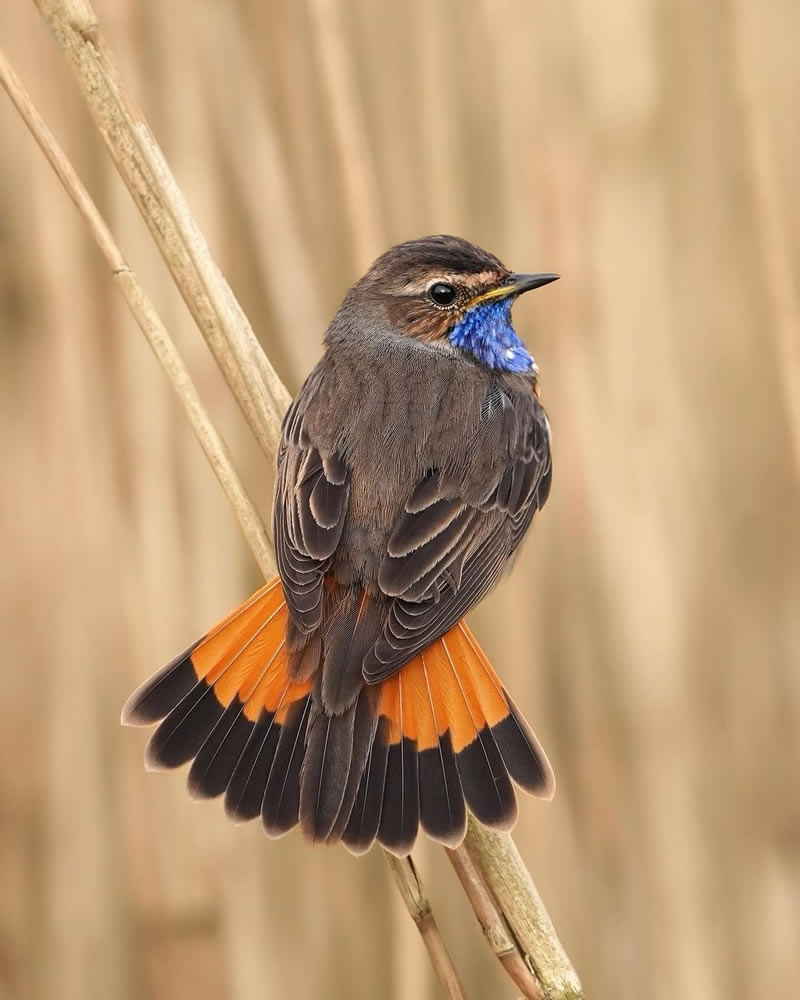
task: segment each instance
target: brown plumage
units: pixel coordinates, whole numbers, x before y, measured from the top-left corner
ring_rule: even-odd
[[[498,581],[549,492],[551,471],[549,426],[536,392],[536,369],[509,372],[484,360],[509,356],[491,344],[479,357],[453,331],[483,303],[506,300],[554,276],[511,276],[496,257],[456,237],[430,237],[388,250],[348,293],[326,336],[326,353],[306,381],[284,419],[273,519],[279,577],[134,693],[125,709],[124,720],[143,724],[163,719],[147,747],[150,766],[172,767],[193,760],[188,779],[193,795],[224,795],[228,815],[242,820],[261,815],[268,832],[277,836],[297,824],[315,841],[342,841],[355,852],[367,849],[375,839],[399,854],[409,851],[420,827],[444,844],[457,844],[464,835],[467,807],[486,824],[508,828],[517,814],[512,781],[536,794],[550,796],[554,784],[547,759],[462,619]],[[494,327],[480,328],[474,350],[482,351]]]

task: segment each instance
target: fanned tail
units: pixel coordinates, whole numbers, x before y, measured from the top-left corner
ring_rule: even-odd
[[[260,816],[269,835],[280,836],[301,821],[304,832],[314,841],[343,841],[355,854],[367,850],[376,840],[395,853],[408,854],[420,829],[448,847],[459,844],[466,830],[467,808],[484,824],[508,830],[516,818],[517,804],[512,782],[537,795],[550,798],[555,784],[547,758],[466,625],[462,621],[380,685],[357,687],[362,644],[332,633],[322,645],[317,639],[293,655],[287,647],[288,608],[278,579],[266,585],[211,631],[146,682],[130,697],[123,711],[123,723],[142,725],[160,723],[147,744],[146,763],[152,769],[175,768],[191,761],[188,777],[189,792],[198,799],[224,795],[226,813],[238,822]],[[331,690],[324,666],[340,647],[357,659],[355,677]],[[363,599],[354,605],[353,628],[368,622]]]
[[[174,768],[193,760],[188,777],[189,792],[196,798],[210,798],[225,794],[226,813],[237,821],[261,816],[268,833],[280,836],[298,822],[300,768],[303,758],[312,679],[292,679],[286,640],[288,612],[278,579],[267,584],[210,632],[178,656],[132,694],[123,710],[122,722],[139,726],[161,721],[145,750],[146,765],[152,769]]]
[[[552,769],[538,741],[509,696],[465,622],[461,622],[379,686],[378,724],[343,840],[355,854],[367,850],[375,839],[397,855],[410,852],[420,826],[430,837],[450,847],[460,843],[465,833],[467,808],[485,825],[509,830],[517,816],[517,804],[512,782],[540,797],[551,798],[555,787]]]

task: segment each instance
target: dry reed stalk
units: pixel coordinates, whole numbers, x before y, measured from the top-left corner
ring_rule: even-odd
[[[489,945],[509,976],[522,991],[525,996],[540,1000],[544,996],[531,970],[524,960],[504,920],[491,897],[481,876],[465,851],[448,851],[452,865],[470,902]]]
[[[267,533],[262,520],[235,471],[227,448],[210,419],[176,347],[133,271],[129,267],[98,210],[64,153],[45,124],[4,55],[0,50],[0,81],[87,224],[112,273],[134,317],[181,401],[200,445],[230,503],[236,512],[242,529],[259,567],[266,576],[274,575],[276,567]]]
[[[581,988],[531,880],[527,906],[517,907],[515,893],[507,894],[502,872],[514,871],[521,882],[530,879],[512,837],[481,828],[482,837],[476,835],[477,824],[472,824],[461,848],[447,852],[492,947],[507,972],[528,997],[570,996],[569,989],[578,994]],[[339,160],[343,174],[346,201],[359,267],[366,267],[377,252],[380,223],[371,152],[345,46],[340,0],[313,0],[310,6],[323,71],[326,76],[328,101]],[[437,170],[440,186],[451,193],[443,202],[452,210],[453,176],[445,182],[442,169]],[[495,893],[477,892],[480,871],[484,880],[497,882]],[[506,929],[500,951],[487,928]],[[436,128],[430,127],[425,135],[429,145],[434,143]],[[429,122],[431,114],[423,100],[422,118]],[[442,166],[440,138],[436,150],[436,164]],[[435,62],[426,49],[424,63]],[[538,956],[531,970],[531,954]],[[513,938],[507,931],[509,924],[513,929]],[[428,25],[431,38],[437,35]],[[431,92],[440,93],[440,88],[434,87]]]
[[[257,438],[268,455],[275,457],[281,417],[290,398],[262,351],[231,290],[222,277],[142,115],[128,95],[90,5],[82,0],[33,0],[70,59],[90,111],[116,165],[149,226],[179,288],[209,344]],[[579,980],[561,946],[532,881],[510,836],[483,829],[473,822],[461,849],[489,888],[484,907],[492,900],[499,909],[495,917],[506,919],[522,959],[536,974],[527,994],[535,1000],[582,997]],[[457,978],[441,941],[426,899],[424,907],[409,905],[422,892],[418,876],[410,858],[391,866],[403,897],[423,937],[443,986],[450,996]]]
[[[134,273],[128,265],[94,203],[62,150],[48,129],[4,55],[0,50],[0,81],[87,224],[110,268],[133,315],[183,404],[199,442],[239,520],[243,532],[264,575],[268,577],[275,574],[275,563],[264,524],[241,484],[222,440],[211,423],[179,354],[168,333]],[[448,997],[454,1000],[464,1000],[465,996],[435,920],[430,902],[411,858],[396,858],[386,853],[387,858],[401,896],[422,937],[435,971]]]
[[[97,16],[85,0],[33,0],[70,60],[92,117],[120,173],[151,232],[184,299],[266,455],[274,455],[278,445],[280,420],[291,399],[259,345],[246,317],[211,256],[209,249],[141,112],[122,83],[115,61],[98,28]]]
[[[581,984],[557,936],[555,929],[529,873],[511,836],[485,827],[470,816],[465,841],[459,851],[465,853],[477,870],[509,927],[526,966],[531,970],[538,991],[526,995],[537,1000],[579,1000],[583,995]]]
[[[444,945],[432,912],[431,905],[410,854],[407,858],[398,858],[385,851],[386,857],[400,891],[403,901],[412,917],[427,949],[432,964],[447,996],[460,1000],[465,1000],[466,996]]]

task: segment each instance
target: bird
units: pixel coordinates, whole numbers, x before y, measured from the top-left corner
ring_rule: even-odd
[[[346,294],[324,337],[324,353],[284,416],[279,447],[272,524],[278,575],[136,690],[123,709],[124,724],[157,725],[145,749],[148,769],[172,769],[190,763],[187,788],[195,799],[223,797],[225,812],[236,823],[260,817],[267,834],[277,838],[298,825],[312,843],[343,843],[352,853],[364,853],[376,842],[399,857],[409,854],[421,830],[436,842],[456,848],[465,836],[468,813],[487,826],[508,831],[518,815],[515,785],[544,799],[554,794],[553,770],[540,744],[463,618],[509,571],[525,534],[548,498],[552,479],[551,431],[538,391],[538,366],[512,325],[511,308],[521,294],[554,281],[559,275],[511,273],[493,254],[459,237],[438,234],[398,244],[380,256]]]

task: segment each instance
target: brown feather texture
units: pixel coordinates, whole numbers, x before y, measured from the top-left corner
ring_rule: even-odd
[[[130,698],[123,718],[131,723],[161,722],[147,746],[147,763],[154,767],[175,767],[192,760],[188,786],[195,797],[225,796],[226,811],[235,819],[261,818],[268,833],[277,837],[298,824],[314,842],[342,842],[358,853],[377,841],[396,854],[407,854],[421,829],[444,845],[458,845],[465,834],[468,809],[483,823],[507,830],[518,814],[514,785],[548,798],[555,787],[547,758],[462,618],[496,585],[549,491],[551,475],[549,425],[537,395],[535,376],[491,370],[438,337],[419,337],[420,321],[432,332],[453,326],[469,298],[506,280],[508,272],[494,256],[454,237],[435,237],[402,245],[384,254],[348,294],[327,333],[325,354],[304,384],[284,419],[272,520],[279,576],[149,681]],[[455,289],[453,310],[444,310],[426,296],[431,282],[446,280]]]

